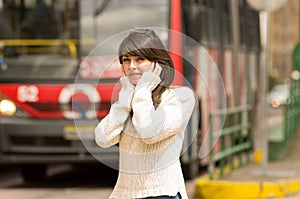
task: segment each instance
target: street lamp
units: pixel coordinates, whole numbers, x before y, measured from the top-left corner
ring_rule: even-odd
[[[289,0],[269,0],[271,1],[265,0],[246,0],[249,5],[256,10],[261,11],[270,11],[272,12],[278,10],[284,6]]]
[[[266,175],[267,171],[268,159],[268,140],[267,115],[266,96],[268,85],[268,80],[269,62],[268,58],[269,54],[269,41],[268,37],[269,25],[269,13],[278,10],[284,6],[289,0],[246,0],[247,3],[254,9],[258,11],[260,11],[261,17],[265,17],[261,21],[262,29],[261,29],[263,37],[261,38],[262,40],[264,57],[264,61],[262,67],[262,72],[263,76],[262,83],[261,102],[263,114],[262,112],[263,119],[261,121],[261,133],[263,136],[263,140],[262,138],[263,144],[263,156],[262,171],[262,175]]]

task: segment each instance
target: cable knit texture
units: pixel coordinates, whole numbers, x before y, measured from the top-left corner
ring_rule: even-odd
[[[134,90],[122,88],[127,95],[128,98],[132,99],[131,107],[134,115],[130,117],[128,103],[123,104],[118,102],[113,104],[109,113],[98,125],[95,130],[95,138],[98,145],[102,147],[108,147],[113,145],[119,143],[120,163],[118,180],[112,193],[109,199],[133,199],[164,195],[173,196],[180,192],[182,199],[188,199],[183,176],[179,159],[183,142],[185,130],[195,104],[195,99],[193,91],[187,87],[173,87],[167,90],[163,93],[160,105],[155,110],[151,96],[151,92],[160,81],[159,77],[153,74],[148,72],[144,74]]]

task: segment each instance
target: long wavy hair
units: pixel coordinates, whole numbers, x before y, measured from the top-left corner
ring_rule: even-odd
[[[174,64],[171,58],[169,53],[166,49],[162,42],[153,30],[147,29],[135,29],[122,41],[119,47],[118,56],[119,54],[119,61],[122,65],[122,56],[139,56],[144,57],[150,61],[155,62],[162,66],[162,70],[160,76],[161,80],[160,84],[152,91],[152,96],[153,104],[155,108],[160,104],[161,100],[161,96],[164,91],[171,85],[174,79]]]

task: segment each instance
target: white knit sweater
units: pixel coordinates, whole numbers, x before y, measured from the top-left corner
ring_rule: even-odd
[[[163,93],[160,105],[155,110],[151,96],[151,92],[160,80],[158,76],[147,72],[141,79],[136,87],[123,86],[119,94],[119,101],[113,104],[109,113],[98,125],[95,130],[95,138],[98,145],[102,147],[108,147],[118,143],[120,152],[119,173],[118,180],[112,193],[109,199],[130,199],[143,198],[151,196],[160,196],[162,195],[175,196],[179,191],[183,199],[187,199],[188,197],[186,192],[184,180],[179,159],[183,142],[185,129],[194,107],[195,103],[195,99],[193,91],[187,87],[174,87],[167,90]],[[129,115],[131,108],[133,111],[133,117]],[[124,92],[126,97],[129,101],[124,100]],[[120,98],[123,94],[123,100]]]

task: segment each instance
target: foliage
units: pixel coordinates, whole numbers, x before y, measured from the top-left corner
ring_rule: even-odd
[[[268,91],[269,91],[276,85],[281,84],[283,83],[283,79],[282,81],[279,77],[277,77],[271,74],[269,74],[269,76],[268,81],[269,79],[268,84]]]

